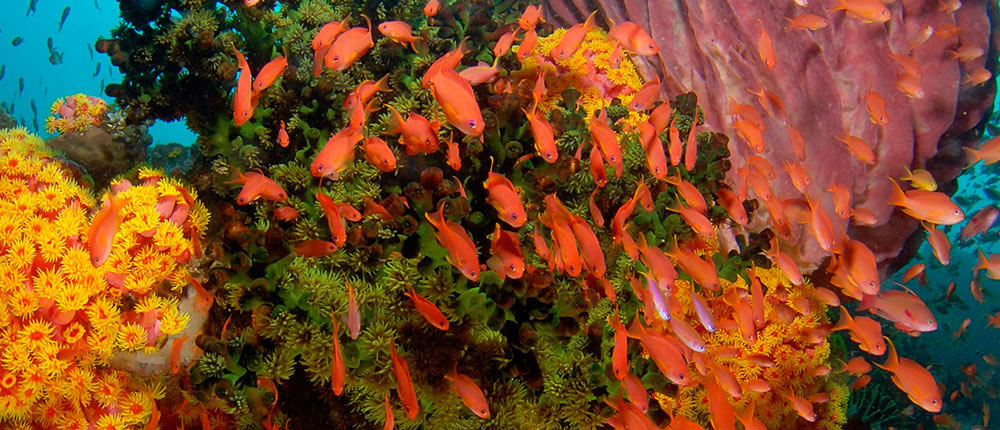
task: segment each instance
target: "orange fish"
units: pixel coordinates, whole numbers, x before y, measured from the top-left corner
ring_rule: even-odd
[[[324,25],[317,34],[312,41],[312,47],[315,52],[323,49],[327,49],[334,41],[338,36],[349,28],[349,22],[350,14],[340,22],[332,21]]]
[[[380,138],[372,136],[365,139],[364,143],[362,147],[366,155],[366,160],[383,172],[391,172],[395,170],[396,164],[395,156],[384,140]]]
[[[876,162],[875,155],[870,145],[862,139],[855,136],[847,135],[849,136],[843,137],[837,136],[836,138],[845,144],[850,152],[859,160],[866,164],[873,166]]]
[[[904,357],[898,357],[895,347],[890,340],[886,339],[889,345],[887,361],[879,367],[892,373],[892,380],[915,404],[932,413],[940,412],[942,405],[940,393],[936,382],[930,372],[918,363]]]
[[[685,147],[684,158],[684,165],[686,170],[690,172],[695,170],[697,155],[697,143],[696,128],[694,123],[691,123]]]
[[[953,339],[954,338],[958,338],[962,336],[965,332],[965,331],[970,324],[971,323],[971,319],[969,318],[965,318],[967,319],[964,319],[959,328],[956,332],[952,334]]]
[[[867,375],[862,375],[854,382],[849,386],[853,390],[859,390],[867,385],[871,380],[871,376],[866,374]]]
[[[579,48],[588,32],[599,29],[594,21],[596,14],[595,10],[587,19],[584,23],[574,25],[566,31],[558,44],[551,49],[550,54],[553,60],[561,61],[565,61],[572,57]]]
[[[558,151],[555,143],[554,132],[551,125],[542,114],[536,113],[535,106],[533,103],[530,111],[521,110],[525,113],[530,124],[534,141],[534,145],[537,152],[546,162],[553,163],[558,160]]]
[[[333,327],[333,354],[331,364],[331,385],[333,393],[338,396],[342,394],[346,377],[346,368],[339,340],[339,331],[340,325],[335,315],[331,315],[331,319]]]
[[[710,379],[702,380],[702,385],[706,387],[710,423],[715,430],[735,430],[735,410],[730,400],[726,397],[726,393],[721,388],[718,383]],[[676,417],[682,417],[679,413]]]
[[[874,213],[870,210],[865,208],[861,208],[855,207],[852,214],[852,222],[857,225],[873,226],[878,224],[878,220]]]
[[[394,416],[391,409],[388,394],[385,394],[384,397],[385,421],[383,428],[383,430],[394,430]],[[433,0],[431,1],[437,1]]]
[[[696,283],[703,287],[713,291],[718,291],[720,286],[714,262],[709,255],[707,262],[693,252],[679,247],[675,237],[673,249],[666,254],[675,260],[680,268],[686,272]]]
[[[980,46],[965,44],[964,43],[954,50],[948,50],[947,52],[952,55],[952,59],[962,62],[968,62],[976,59],[985,54],[984,48]]]
[[[668,152],[670,164],[671,166],[675,166],[679,164],[683,155],[682,148],[682,143],[680,139],[679,131],[676,125],[676,115],[669,125],[669,133],[668,131],[669,139]]]
[[[472,86],[478,85],[489,82],[492,79],[497,76],[500,70],[498,68],[500,57],[496,57],[493,64],[491,65],[481,62],[476,66],[464,68],[458,75],[461,77]]]
[[[459,171],[461,168],[461,161],[458,143],[453,140],[453,133],[450,133],[446,141],[445,141],[447,150],[446,157],[446,164],[455,171]]]
[[[950,261],[950,256],[951,244],[946,234],[941,230],[937,229],[935,225],[933,224],[922,223],[928,234],[927,240],[933,251],[934,256],[936,257],[940,264],[947,266]]]
[[[309,258],[320,257],[332,254],[338,249],[338,246],[332,242],[321,240],[308,240],[294,244],[294,252],[301,256]]]
[[[411,27],[408,23],[401,21],[387,21],[378,25],[378,29],[382,35],[397,43],[399,43],[405,46],[409,44],[414,51],[416,51],[416,47],[414,43],[417,40],[422,40],[423,38],[417,36],[413,36]]]
[[[363,27],[354,27],[344,32],[337,37],[330,46],[324,57],[324,65],[328,68],[335,71],[341,71],[346,69],[367,52],[370,48],[374,47],[371,32],[371,23],[367,16],[363,15],[367,23],[367,28]]]
[[[771,188],[769,179],[757,170],[747,168],[747,179],[757,196],[766,203],[770,201],[778,201],[774,196]]]
[[[669,324],[673,332],[682,342],[686,346],[692,350],[698,352],[704,352],[706,347],[704,341],[699,333],[689,324],[682,318],[676,317],[670,319]]]
[[[886,105],[884,100],[879,93],[870,89],[866,92],[865,99],[866,108],[870,121],[885,128],[889,123]]]
[[[429,154],[437,151],[439,144],[438,135],[439,125],[437,120],[429,121],[421,115],[414,113],[410,113],[405,121],[397,110],[390,105],[389,108],[391,114],[389,127],[386,131],[387,134],[401,134],[398,142],[405,147],[408,155],[423,154]]]
[[[776,66],[776,58],[771,39],[764,26],[762,21],[759,18],[758,21],[761,25],[761,29],[757,45],[759,55],[763,63],[768,69],[773,70]]]
[[[895,180],[889,178],[893,185],[892,191],[888,201],[889,205],[900,206],[904,213],[916,219],[926,221],[933,224],[952,225],[964,220],[964,213],[945,193],[920,190],[909,190],[904,193]]]
[[[290,144],[290,139],[286,129],[285,122],[280,120],[280,126],[278,134],[278,142],[281,147],[286,147]]]
[[[904,53],[895,53],[890,51],[888,55],[895,61],[896,61],[904,73],[903,74],[916,78],[922,77],[922,74],[920,66],[916,59],[911,56]],[[932,32],[933,28],[931,28]]]
[[[512,227],[519,228],[524,225],[527,219],[527,215],[523,204],[513,184],[503,175],[492,171],[492,158],[487,180],[482,184],[488,193],[487,202],[496,209],[500,218]]]
[[[965,152],[967,159],[966,164],[966,168],[970,167],[976,164],[980,161],[984,161],[984,165],[991,165],[1000,160],[1000,137],[995,137],[982,143],[976,148],[969,148],[963,147],[963,151]]]
[[[629,401],[643,412],[648,411],[649,402],[648,393],[637,376],[630,374],[626,374],[624,379],[622,380],[622,384],[629,397]]]
[[[588,125],[591,138],[603,156],[616,170],[616,176],[620,177],[624,169],[624,164],[620,147],[617,135],[610,127],[607,122],[606,110],[602,109],[599,115],[595,115]]]
[[[521,15],[518,21],[520,28],[525,31],[533,31],[539,21],[544,22],[545,21],[542,15],[542,8],[534,5],[529,5]]]
[[[628,375],[627,352],[627,330],[619,319],[617,305],[615,309],[614,319],[610,316],[607,317],[607,322],[614,330],[614,344],[612,354],[612,367],[615,377],[620,381],[625,379]]]
[[[598,148],[592,148],[589,157],[590,165],[589,167],[594,181],[598,188],[607,185],[607,175],[603,159],[599,152]],[[579,148],[583,148],[582,144]]]
[[[480,267],[475,245],[463,227],[457,223],[444,219],[443,208],[443,200],[437,212],[425,212],[425,216],[436,230],[434,234],[440,245],[448,251],[447,260],[458,269],[469,279],[475,282],[479,280]]]
[[[662,142],[653,125],[647,121],[640,124],[640,141],[646,153],[647,164],[650,171],[656,179],[663,180],[667,175],[667,157],[664,151]]]
[[[889,21],[892,16],[890,12],[880,0],[838,0],[834,7],[828,11],[844,10],[847,16],[853,18],[858,19],[865,23],[883,23]]]
[[[450,325],[448,320],[438,307],[427,299],[417,293],[410,284],[407,285],[408,291],[403,293],[408,296],[412,301],[417,310],[421,313],[427,322],[440,330],[447,331]]]
[[[851,216],[851,208],[850,204],[851,200],[851,193],[846,187],[834,181],[827,190],[832,193],[832,198],[837,216],[846,220]]]
[[[906,73],[899,75],[895,83],[896,87],[910,98],[922,99],[927,95],[920,84],[920,77]]]
[[[796,162],[789,162],[788,160],[784,160],[784,166],[783,170],[787,173],[792,182],[793,186],[801,193],[805,194],[808,192],[808,188],[812,183],[812,179],[806,169]]]
[[[93,219],[87,235],[88,244],[91,258],[91,262],[94,267],[100,267],[109,258],[117,231],[122,222],[122,218],[120,212],[127,202],[125,199],[116,199],[113,195],[109,195],[109,199],[107,203],[103,205]]]
[[[854,357],[845,364],[843,370],[848,372],[850,375],[859,376],[866,374],[871,371],[872,367],[869,363],[865,361],[863,357]],[[884,344],[884,340],[882,343]]]
[[[781,393],[789,402],[800,417],[810,422],[815,422],[817,417],[812,404],[809,400],[797,395],[793,392],[790,391],[786,393]]]
[[[239,183],[244,185],[237,198],[238,205],[245,205],[262,197],[267,200],[281,202],[286,201],[287,195],[281,186],[271,179],[257,172],[249,172],[244,175],[238,169],[232,168],[237,178],[227,183]]]
[[[666,338],[664,334],[648,330],[640,324],[639,318],[635,318],[632,323],[633,327],[637,327],[638,337],[643,348],[652,359],[660,372],[672,382],[678,385],[685,386],[690,384],[691,379],[687,364],[684,359],[682,351],[673,343]]]
[[[341,172],[353,161],[354,155],[354,149],[357,143],[365,137],[356,130],[346,126],[344,129],[329,138],[327,142],[314,159],[310,167],[312,176],[317,177],[328,177],[333,180],[337,180]]]
[[[344,100],[343,105],[344,109],[348,111],[353,111],[356,104],[365,105],[372,99],[377,92],[381,91],[383,92],[390,91],[387,81],[389,74],[376,81],[366,80],[361,83],[354,89],[348,93]]]
[[[347,283],[348,293],[348,311],[346,321],[349,335],[352,340],[356,340],[360,333],[361,327],[360,312],[353,288],[349,283]]]
[[[868,310],[883,318],[894,322],[899,330],[916,335],[922,332],[930,332],[936,330],[938,326],[936,319],[923,301],[917,295],[901,291],[887,291],[883,290],[877,296],[865,295],[862,300],[858,310]]]
[[[597,205],[595,199],[598,189],[594,189],[589,198],[588,207],[589,213],[595,224],[600,227],[604,227],[605,220],[603,215]]]
[[[832,331],[845,330],[849,330],[851,339],[857,343],[860,349],[873,355],[880,356],[885,353],[886,347],[882,335],[881,327],[880,323],[868,317],[862,316],[852,318],[845,308],[841,305],[840,310],[840,318]]]
[[[186,332],[179,337],[174,339],[171,346],[170,357],[170,366],[172,374],[177,374],[180,369],[180,354],[183,348],[184,342],[188,340],[188,336]]]
[[[482,134],[485,126],[480,109],[470,85],[452,68],[442,68],[437,75],[431,78],[430,84],[433,96],[441,106],[446,119],[453,126],[468,135],[482,138]]]
[[[690,208],[702,213],[707,212],[707,204],[701,192],[692,184],[681,177],[679,170],[676,176],[669,176],[665,178],[666,182],[672,185],[674,185],[679,194],[684,200]]]
[[[596,235],[585,220],[579,217],[574,217],[571,222],[570,227],[576,239],[583,257],[583,262],[588,270],[598,279],[602,279],[606,271],[606,261],[599,241]]]
[[[419,404],[412,384],[412,380],[408,368],[407,364],[397,353],[395,345],[395,341],[390,342],[390,354],[393,367],[392,371],[397,384],[397,390],[407,416],[411,420],[415,419],[419,411]]]
[[[936,191],[937,187],[936,181],[931,173],[923,169],[916,169],[910,172],[909,168],[904,166],[906,171],[906,175],[900,177],[900,180],[904,180],[909,181],[911,186],[914,188],[921,189],[927,191]]]
[[[659,77],[647,82],[635,93],[635,95],[628,105],[629,109],[637,112],[646,110],[659,99],[661,88]]]
[[[795,285],[801,285],[803,281],[803,278],[797,264],[789,255],[780,251],[776,237],[772,237],[771,242],[771,248],[764,251],[778,266],[786,275],[791,282]]]
[[[315,197],[326,217],[331,236],[337,248],[343,247],[346,242],[346,231],[340,210],[330,197],[317,190]]]
[[[423,12],[428,19],[437,15],[440,9],[440,0],[428,0],[423,10]]]
[[[525,268],[524,257],[520,247],[520,239],[516,233],[507,231],[501,229],[497,222],[493,235],[490,252],[491,256],[487,261],[487,266],[499,275],[502,281],[507,278],[520,279],[523,275]]]
[[[609,18],[610,22],[610,29],[608,33],[608,37],[616,42],[627,51],[631,52],[644,56],[656,55],[659,51],[658,45],[646,31],[634,23],[626,21],[616,25],[614,21]]]
[[[980,248],[978,250],[978,258],[977,263],[973,268],[974,273],[978,275],[978,271],[982,270],[986,270],[988,279],[1000,280],[1000,254],[992,254],[988,259]]]
[[[738,201],[735,194],[731,191],[727,189],[721,189],[716,192],[716,197],[718,204],[722,206],[727,212],[732,220],[739,225],[744,226],[749,222],[748,217],[742,203]]]
[[[755,325],[759,327],[763,327],[765,323],[765,313],[763,289],[759,279],[756,275],[756,271],[754,267],[749,267],[747,270],[748,277],[751,281],[749,290],[751,294],[753,316]]]
[[[801,134],[796,128],[789,124],[786,128],[793,150],[799,162],[803,162],[806,160],[805,145],[804,139]]]
[[[841,262],[846,268],[850,278],[864,294],[873,295],[878,294],[880,287],[880,280],[875,257],[871,250],[861,242],[852,239],[848,239],[845,244]]]
[[[252,89],[252,97],[259,97],[261,93],[272,85],[277,79],[283,75],[288,65],[287,56],[279,56],[264,65],[253,80]]]
[[[513,31],[509,31],[500,37],[493,49],[494,57],[502,57],[507,54],[512,46],[513,42],[517,35],[517,28]]]
[[[763,131],[761,127],[751,121],[745,120],[739,120],[734,123],[734,127],[738,135],[746,141],[749,147],[757,153],[762,153],[765,148],[763,142]]]
[[[516,56],[519,61],[523,63],[526,58],[532,53],[537,43],[537,33],[533,30],[528,30],[523,37],[521,43],[519,44]]]
[[[785,17],[789,25],[785,28],[786,32],[789,29],[803,30],[804,31],[811,30],[813,31],[825,28],[829,26],[829,22],[826,18],[816,15],[807,13],[799,15],[794,18]]]
[[[747,160],[750,165],[759,172],[764,175],[770,180],[775,180],[777,176],[776,172],[771,165],[769,161],[766,159],[757,155],[751,155]]]
[[[447,53],[434,62],[427,70],[422,78],[421,83],[422,87],[426,89],[430,88],[431,81],[437,76],[440,70],[447,68],[454,70],[458,67],[465,54],[469,52],[465,48],[464,43],[466,39],[463,39],[457,48]]]
[[[709,239],[715,239],[716,235],[714,226],[708,218],[702,213],[690,207],[680,205],[676,208],[667,207],[666,210],[677,213],[685,222],[689,226],[698,234],[704,238]]]
[[[961,82],[964,84],[970,84],[974,86],[978,86],[983,84],[989,81],[992,77],[992,73],[984,67],[981,67],[970,72],[966,75],[966,79]]]
[[[462,400],[466,407],[476,415],[487,420],[490,416],[489,408],[485,397],[480,387],[468,376],[457,372],[457,361],[451,373],[445,375],[444,378],[449,381],[452,389]]]
[[[273,214],[275,219],[283,221],[290,221],[295,219],[298,215],[298,211],[294,207],[288,206],[282,206],[274,209]]]
[[[240,126],[248,121],[253,115],[256,104],[256,99],[252,95],[252,76],[250,68],[244,55],[233,45],[233,49],[236,55],[240,69],[240,75],[238,79],[233,103],[234,111],[234,122],[236,126]]]

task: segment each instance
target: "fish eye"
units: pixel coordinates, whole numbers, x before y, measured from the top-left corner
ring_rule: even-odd
[[[425,138],[425,143],[430,144],[431,141],[430,138]]]
[[[469,121],[469,125],[471,128],[475,128],[477,125],[477,121],[473,119]]]
[[[335,55],[332,59],[332,61],[337,62],[340,60],[339,56]]]
[[[511,217],[513,220],[517,220],[518,218],[518,217],[517,213],[513,213],[512,212]]]
[[[516,271],[516,268],[514,264],[511,264],[510,266],[510,270],[512,271]]]

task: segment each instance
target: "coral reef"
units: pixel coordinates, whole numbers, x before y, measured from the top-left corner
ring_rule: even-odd
[[[53,103],[50,109],[52,115],[46,119],[45,128],[47,132],[55,134],[64,134],[70,132],[82,133],[92,126],[100,126],[104,120],[104,116],[107,111],[107,104],[102,99],[81,94],[58,99]]]
[[[189,276],[185,265],[195,251],[208,219],[207,210],[179,184],[154,171],[140,171],[141,184],[132,187],[124,180],[117,182],[112,194],[126,202],[120,211],[121,224],[114,234],[108,262],[94,266],[91,248],[95,239],[88,230],[88,212],[99,204],[40,139],[20,128],[0,130],[0,209],[6,214],[0,221],[0,282],[3,286],[0,314],[5,328],[0,344],[2,387],[0,391],[0,421],[6,426],[26,426],[43,429],[68,428],[121,428],[146,424],[155,412],[155,401],[164,396],[165,388],[159,378],[144,378],[109,366],[116,353],[133,351],[152,352],[162,348],[168,336],[181,332],[189,318],[178,310],[178,297]]]

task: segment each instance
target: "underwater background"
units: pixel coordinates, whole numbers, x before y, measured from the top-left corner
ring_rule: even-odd
[[[998,203],[1000,113],[996,101],[997,2],[781,2],[746,16],[734,49],[725,42],[698,67],[656,53],[643,43],[665,40],[654,21],[635,32],[621,16],[656,16],[657,2],[548,2],[533,23],[529,1],[446,1],[416,1],[15,0],[0,19],[0,105],[14,121],[0,135],[0,321],[0,428],[449,428],[824,428],[990,428],[990,410],[999,411],[1000,301],[998,228],[991,223],[971,240],[959,238],[973,215]],[[881,163],[894,141],[879,131],[898,126],[899,105],[919,106],[905,61],[878,52],[845,54],[845,63],[878,57],[869,75],[882,77],[891,118],[880,126],[869,102],[870,84],[856,83],[858,98],[834,106],[805,82],[832,62],[808,62],[783,51],[801,32],[812,46],[832,51],[883,28],[890,46],[930,50],[958,71],[951,98],[979,106],[960,133],[938,131],[941,151],[916,148],[904,164]],[[929,310],[937,321],[931,330],[895,320],[895,304],[861,310],[878,292],[863,290],[845,249],[848,236],[874,251],[882,292],[908,287],[918,298],[900,305],[906,315]],[[927,407],[928,385],[905,388],[892,378],[920,379],[924,373],[883,371],[888,354],[872,354],[843,323],[840,305],[854,317],[869,316],[899,352],[931,375],[943,405]],[[909,191],[924,188],[962,208],[963,220],[927,221],[943,232],[951,247],[948,265],[936,258],[917,209],[890,202],[887,175]],[[914,17],[988,13],[981,52],[966,62],[962,29],[937,23],[925,39]],[[884,194],[853,182],[853,200],[879,214],[877,235],[854,216],[842,217],[829,183],[864,175],[884,183]],[[858,114],[845,133],[877,141],[878,168],[836,139],[846,131],[817,118],[851,109]],[[780,69],[802,62],[800,95],[792,82],[770,93],[765,32]],[[343,20],[339,35],[326,43],[358,58],[323,61],[315,40]],[[797,194],[785,162],[802,164],[818,183]],[[805,161],[788,130],[807,123],[830,130],[830,136],[806,132]],[[939,104],[915,109],[912,135],[919,135],[925,118],[953,115]],[[903,176],[903,167],[937,177],[936,191]],[[817,15],[814,30],[785,29],[806,11]],[[962,147],[982,149],[984,161],[964,169]],[[708,1],[690,21],[714,25]],[[844,368],[857,356],[872,364],[868,372]],[[792,258],[806,279],[799,283],[782,258]],[[434,66],[458,71],[432,84]],[[824,249],[824,224],[838,238]],[[880,23],[879,7],[891,12],[895,22]],[[556,53],[573,37],[580,38],[565,56]],[[925,68],[921,83],[944,80]],[[255,87],[269,65],[272,81]],[[969,80],[981,66],[988,78]]]

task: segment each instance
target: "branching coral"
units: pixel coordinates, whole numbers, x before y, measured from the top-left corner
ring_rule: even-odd
[[[93,197],[77,183],[72,174],[43,145],[40,139],[21,129],[0,129],[0,209],[6,214],[0,222],[0,285],[0,317],[6,330],[0,341],[0,420],[4,425],[29,424],[42,429],[95,425],[99,428],[119,428],[147,424],[153,411],[153,402],[164,395],[162,383],[156,378],[144,379],[107,366],[117,351],[154,351],[163,346],[167,336],[183,330],[188,316],[178,312],[177,295],[160,282],[169,281],[177,288],[183,287],[187,273],[183,265],[194,251],[190,238],[203,234],[208,215],[203,206],[192,200],[181,213],[177,204],[166,210],[163,198],[185,194],[180,184],[163,178],[160,172],[141,170],[142,184],[116,194],[130,202],[122,211],[126,220],[116,234],[110,260],[97,268],[91,263],[88,211],[97,205]]]

